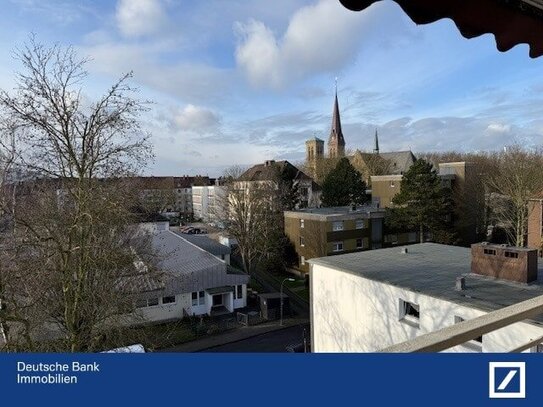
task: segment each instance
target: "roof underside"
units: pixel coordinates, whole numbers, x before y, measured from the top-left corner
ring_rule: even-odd
[[[466,38],[472,38],[489,33],[494,34],[498,51],[505,52],[519,44],[528,44],[530,48],[529,57],[536,58],[543,55],[543,0],[404,0],[394,0],[416,24],[427,24],[446,18],[453,20],[462,35]],[[380,0],[339,0],[345,7],[354,11],[361,11]]]

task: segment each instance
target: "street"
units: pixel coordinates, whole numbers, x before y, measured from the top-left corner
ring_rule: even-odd
[[[236,342],[215,347],[202,351],[205,352],[286,352],[286,346],[293,344],[301,343],[303,340],[303,331],[305,327],[307,339],[309,343],[309,324],[305,325],[300,325],[260,335]]]

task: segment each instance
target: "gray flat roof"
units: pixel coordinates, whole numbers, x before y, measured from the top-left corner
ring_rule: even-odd
[[[212,239],[205,235],[189,234],[184,234],[176,230],[170,230],[174,233],[180,236],[184,239],[190,242],[208,252],[216,256],[224,255],[232,253],[230,247],[224,245]]]
[[[342,255],[311,259],[309,263],[332,268],[368,279],[381,282],[440,299],[486,311],[496,310],[543,294],[543,264],[539,264],[538,281],[530,284],[517,283],[471,274],[471,250],[468,248],[430,243],[413,245],[373,250]],[[465,276],[467,289],[460,291],[455,290],[456,277]],[[543,315],[531,320],[543,324]],[[400,253],[403,247],[409,249],[407,254]]]

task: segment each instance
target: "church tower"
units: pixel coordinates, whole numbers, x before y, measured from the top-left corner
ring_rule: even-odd
[[[316,137],[306,140],[306,163],[312,163],[319,159],[322,159],[324,156],[324,141]]]
[[[345,154],[345,141],[342,133],[340,116],[338,103],[337,92],[337,88],[336,88],[331,130],[328,142],[328,150],[329,158],[334,158],[343,157]]]

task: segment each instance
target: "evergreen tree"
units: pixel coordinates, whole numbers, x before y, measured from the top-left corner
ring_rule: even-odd
[[[424,234],[427,230],[432,233],[434,240],[443,243],[452,243],[454,238],[451,228],[451,220],[453,209],[451,192],[450,188],[443,187],[442,183],[436,171],[429,162],[419,158],[403,176],[400,186],[400,191],[393,199],[394,207],[387,209],[386,224],[393,228],[419,229],[419,242],[424,242]]]
[[[338,163],[334,169],[328,173],[322,185],[322,205],[326,207],[337,206],[345,206],[354,204],[359,205],[365,203],[367,199],[366,192],[366,185],[362,178],[362,176],[353,166],[346,157],[340,159]]]

